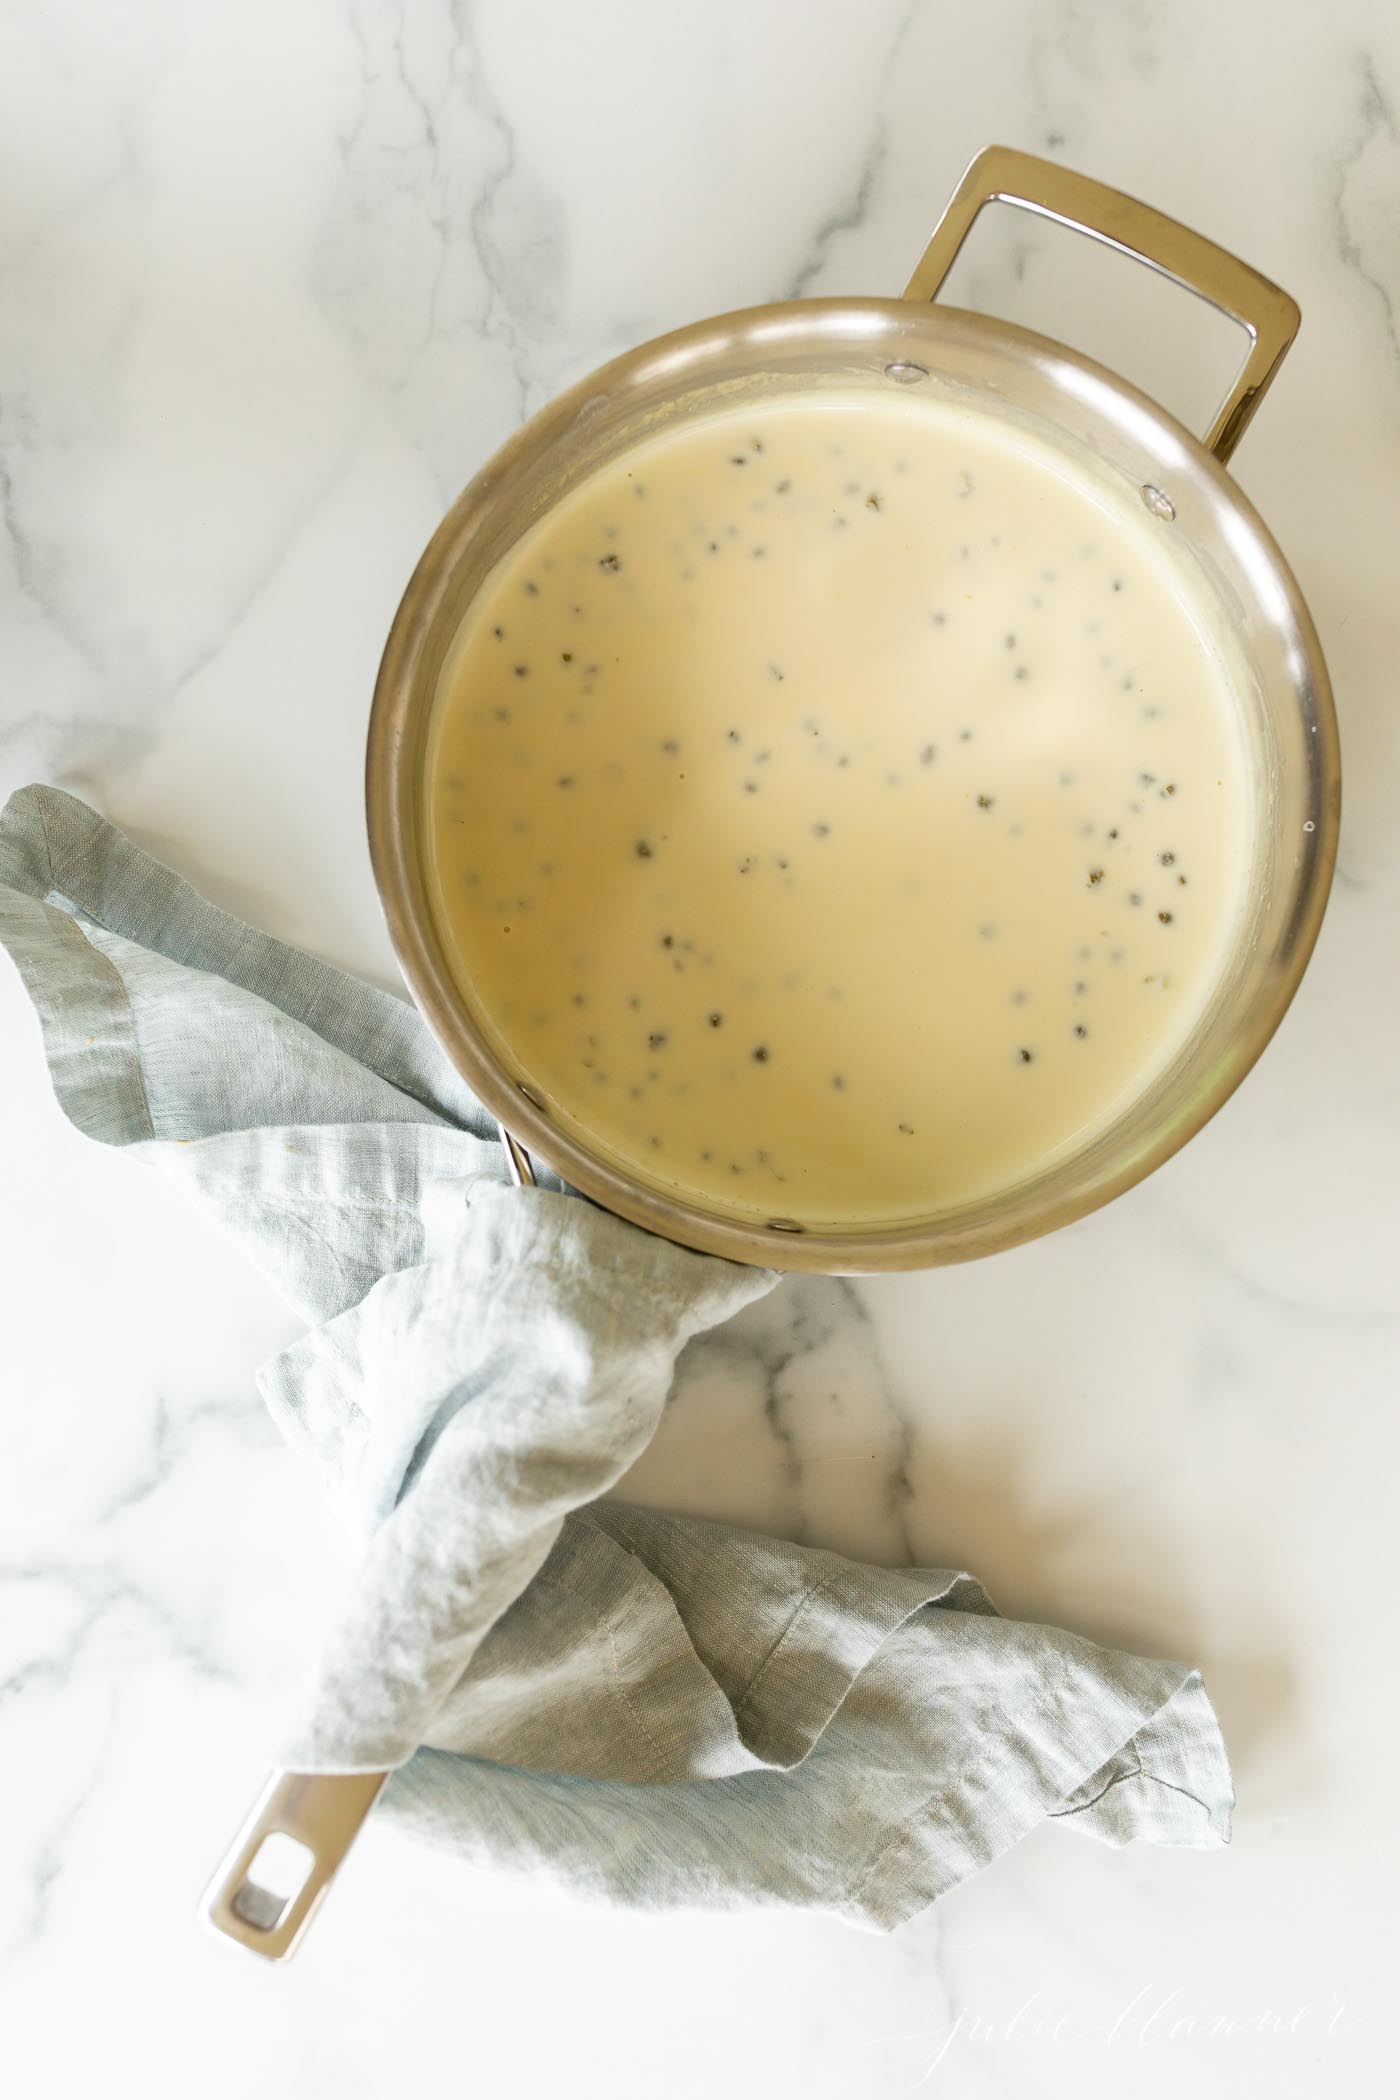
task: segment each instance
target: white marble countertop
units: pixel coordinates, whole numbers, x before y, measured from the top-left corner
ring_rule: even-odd
[[[397,2093],[898,2095],[1375,2097],[1395,2090],[1392,1778],[1395,1398],[1400,1362],[1396,967],[1400,416],[1400,19],[1381,0],[1281,9],[1257,0],[1013,0],[989,10],[918,0],[712,0],[705,8],[558,0],[12,3],[0,12],[0,764],[5,788],[44,775],[86,794],[232,909],[392,982],[361,832],[361,741],[376,657],[407,571],[450,496],[523,415],[610,353],[686,319],[788,293],[897,290],[970,152],[1000,137],[1111,179],[1230,245],[1300,297],[1304,332],[1236,462],[1312,602],[1340,698],[1350,782],[1340,877],[1316,961],[1274,1048],[1220,1119],[1151,1183],[1072,1231],[971,1268],[860,1285],[789,1284],[766,1311],[764,1371],[744,1390],[711,1378],[682,1395],[635,1491],[861,1552],[974,1568],[1008,1610],[1203,1664],[1232,1748],[1240,1807],[1225,1854],[1111,1853],[1050,1829],[890,1940],[807,1919],[638,1921],[577,1911],[367,1833],[297,1964],[271,1972],[196,1928],[193,1899],[239,1815],[347,1564],[340,1538],[257,1408],[251,1373],[293,1330],[274,1296],[156,1178],[76,1137],[51,1104],[32,1019],[7,966],[0,974],[4,1416],[0,1440],[0,2024],[14,2092],[281,2099]],[[1082,282],[1020,223],[982,231],[961,295],[1102,353],[1197,419],[1223,384],[1228,354],[1196,304],[1108,257]]]

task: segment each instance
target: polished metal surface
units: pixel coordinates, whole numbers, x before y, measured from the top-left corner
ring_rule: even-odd
[[[909,300],[931,301],[936,297],[984,205],[995,202],[1012,204],[1087,236],[1145,264],[1200,297],[1237,322],[1250,336],[1250,350],[1203,443],[1221,463],[1228,461],[1297,334],[1301,316],[1295,300],[1268,279],[1199,234],[1153,208],[1074,171],[1009,148],[992,146],[978,155],[963,176],[904,293]]]
[[[1321,923],[1335,855],[1340,801],[1339,751],[1327,672],[1305,602],[1266,527],[1221,466],[1262,398],[1297,325],[1297,307],[1272,284],[1186,228],[1103,186],[1028,156],[993,147],[973,161],[902,298],[794,301],[705,320],[618,358],[546,407],[485,466],[444,519],[409,583],[389,637],[376,688],[366,761],[370,850],[391,936],[412,994],[450,1058],[504,1128],[577,1188],[626,1219],[694,1248],[770,1267],[849,1273],[930,1266],[1006,1248],[1083,1215],[1144,1178],[1212,1117],[1262,1052],[1294,995]],[[1245,668],[1241,700],[1254,777],[1256,838],[1248,905],[1223,982],[1181,1053],[1108,1128],[1021,1182],[980,1201],[879,1225],[838,1218],[803,1228],[717,1208],[645,1177],[553,1110],[525,1067],[473,1009],[450,969],[432,898],[424,846],[425,749],[443,659],[476,592],[496,562],[544,511],[593,471],[664,429],[709,411],[812,388],[916,388],[1015,420],[1132,487],[1184,562],[1204,612],[1235,638]],[[1064,346],[997,320],[930,303],[980,208],[999,197],[1083,230],[1156,268],[1234,315],[1251,334],[1251,354],[1204,444],[1128,383]]]
[[[519,1187],[535,1187],[535,1177],[532,1164],[525,1149],[503,1123],[500,1129],[500,1136],[507,1163],[507,1169],[512,1185]]]
[[[282,1961],[293,1953],[388,1777],[388,1771],[347,1774],[306,1774],[282,1770],[273,1773],[204,1895],[199,1913],[210,1927],[267,1960]],[[266,1845],[289,1841],[302,1855],[292,1888],[278,1888],[258,1878],[259,1858]]]

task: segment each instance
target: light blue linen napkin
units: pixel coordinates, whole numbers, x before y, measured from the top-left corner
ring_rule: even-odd
[[[300,1770],[397,1769],[376,1811],[432,1844],[575,1894],[632,1906],[789,1904],[889,1928],[925,1906],[1049,1816],[1102,1839],[1208,1847],[1226,1842],[1232,1795],[1220,1731],[1197,1673],[998,1616],[977,1582],[959,1571],[876,1568],[737,1529],[601,1501],[653,1436],[684,1344],[774,1287],[775,1277],[672,1247],[558,1188],[509,1187],[492,1126],[409,1006],[221,913],[74,797],[38,786],[15,794],[0,819],[0,931],[39,1013],[57,1099],[79,1129],[155,1164],[262,1268],[310,1326],[259,1374],[263,1394],[289,1441],[311,1454],[365,1553],[277,1761]]]

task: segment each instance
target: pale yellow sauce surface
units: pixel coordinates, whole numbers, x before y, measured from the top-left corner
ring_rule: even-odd
[[[1042,445],[961,408],[826,395],[714,418],[658,440],[581,487],[516,546],[476,602],[444,678],[429,756],[429,836],[439,910],[462,983],[543,1101],[648,1178],[760,1216],[868,1222],[930,1211],[1015,1181],[1107,1120],[1184,1039],[1214,984],[1241,902],[1249,823],[1243,743],[1232,686],[1161,547],[1164,527]]]

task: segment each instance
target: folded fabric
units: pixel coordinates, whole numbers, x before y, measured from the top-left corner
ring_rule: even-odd
[[[1197,1673],[998,1616],[978,1584],[960,1571],[876,1568],[732,1527],[602,1501],[655,1433],[685,1343],[772,1289],[777,1279],[656,1240],[554,1185],[509,1187],[492,1125],[409,1006],[221,913],[74,797],[38,786],[14,795],[0,820],[0,931],[38,1011],[57,1098],[77,1128],[154,1162],[258,1264],[311,1326],[259,1374],[282,1431],[319,1464],[338,1509],[365,1540],[363,1558],[277,1761],[305,1772],[397,1768],[376,1813],[476,1863],[531,1874],[566,1892],[632,1906],[800,1904],[888,1928],[931,1902],[1049,1816],[1106,1840],[1209,1846],[1226,1841],[1232,1790],[1217,1723]]]

